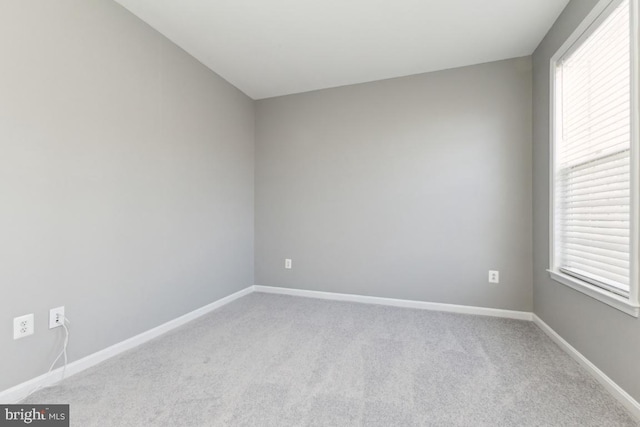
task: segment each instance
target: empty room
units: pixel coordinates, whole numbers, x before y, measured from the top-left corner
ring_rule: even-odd
[[[298,0],[0,0],[0,426],[640,426],[640,0]]]

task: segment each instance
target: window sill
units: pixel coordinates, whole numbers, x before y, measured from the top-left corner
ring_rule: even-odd
[[[579,280],[575,278],[565,274],[551,270],[547,270],[553,280],[600,301],[629,315],[635,317],[639,317],[640,311],[640,306],[632,304],[625,298],[612,293],[585,282]]]

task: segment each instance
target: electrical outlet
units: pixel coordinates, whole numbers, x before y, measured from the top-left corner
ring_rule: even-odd
[[[285,269],[292,269],[292,260],[290,259],[285,259]]]
[[[499,283],[499,271],[491,270],[489,272],[489,283]]]
[[[13,324],[14,328],[14,340],[22,338],[34,334],[34,313],[26,315],[14,318]]]
[[[51,329],[62,326],[64,322],[64,306],[54,308],[50,310],[49,321],[49,328]]]

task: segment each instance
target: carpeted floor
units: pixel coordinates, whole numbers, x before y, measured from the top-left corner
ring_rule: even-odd
[[[59,386],[38,392],[27,400],[32,403],[70,403],[72,426],[428,426],[637,426],[624,409],[586,372],[530,322],[255,293],[238,300],[179,329],[62,382]]]

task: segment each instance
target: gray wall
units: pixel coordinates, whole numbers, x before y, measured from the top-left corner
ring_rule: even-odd
[[[256,102],[256,284],[530,311],[532,307],[531,150],[531,63],[528,57],[432,73],[263,100]],[[501,284],[488,284],[488,269],[501,270]],[[284,258],[293,258],[293,270],[284,270]]]
[[[533,135],[534,147],[534,310],[537,315],[636,399],[640,401],[640,364],[637,359],[640,354],[640,321],[589,297],[551,280],[546,270],[549,266],[549,136],[549,62],[551,57],[596,4],[598,0],[572,0],[533,55],[534,119]]]
[[[0,390],[45,372],[60,347],[63,329],[47,330],[48,309],[63,304],[72,323],[69,351],[73,361],[253,284],[253,198],[254,102],[111,0],[3,0],[0,4],[0,244]],[[12,317],[35,312],[36,334],[14,342],[12,338]]]

